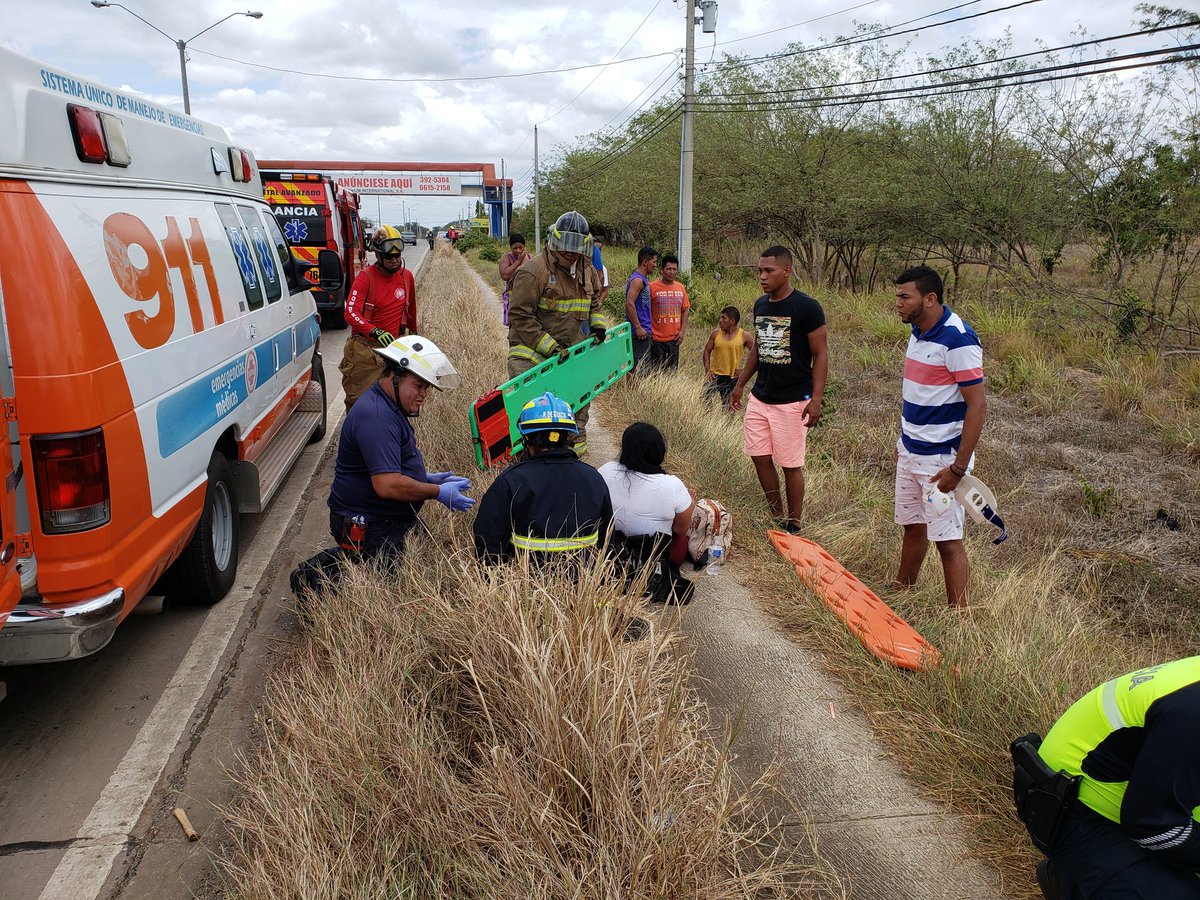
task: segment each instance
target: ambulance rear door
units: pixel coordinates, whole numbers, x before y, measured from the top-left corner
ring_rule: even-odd
[[[3,481],[3,492],[0,498],[0,628],[17,604],[22,593],[21,576],[17,568],[17,536],[18,532],[17,509],[18,489],[23,476],[19,460],[19,442],[17,429],[15,396],[11,357],[8,351],[7,327],[4,318],[4,288],[0,279],[0,402],[3,432],[0,436],[0,477]],[[28,555],[31,549],[27,547],[23,551]]]

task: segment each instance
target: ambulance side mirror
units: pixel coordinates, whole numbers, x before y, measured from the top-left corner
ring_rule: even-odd
[[[318,252],[318,264],[319,286],[321,290],[330,291],[336,291],[340,289],[343,281],[343,270],[340,258],[336,250],[324,249]]]

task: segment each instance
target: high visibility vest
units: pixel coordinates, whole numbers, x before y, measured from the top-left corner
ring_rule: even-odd
[[[1128,781],[1101,781],[1085,773],[1086,758],[1111,735],[1122,728],[1144,728],[1149,709],[1155,701],[1200,681],[1200,655],[1139,670],[1108,681],[1083,696],[1064,713],[1048,732],[1038,752],[1051,768],[1082,776],[1078,799],[1091,809],[1119,825],[1121,808]],[[1200,822],[1200,806],[1192,810],[1193,818]]]

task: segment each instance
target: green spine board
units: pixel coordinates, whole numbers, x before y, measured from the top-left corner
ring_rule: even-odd
[[[563,362],[554,355],[526,372],[498,385],[509,421],[513,457],[520,452],[524,444],[516,426],[519,414],[525,404],[548,391],[569,403],[573,410],[587,404],[633,369],[632,333],[631,324],[625,322],[606,330],[605,342],[597,344],[589,337],[572,346],[569,357]],[[485,470],[482,443],[472,405],[468,410],[471,427],[476,465]]]

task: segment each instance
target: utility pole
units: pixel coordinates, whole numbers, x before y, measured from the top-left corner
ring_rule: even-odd
[[[692,265],[693,172],[694,152],[693,120],[694,114],[694,54],[695,0],[686,0],[686,28],[683,111],[682,122],[680,169],[678,251],[681,272],[689,272]]]
[[[696,12],[697,0],[687,0],[683,111],[681,137],[678,245],[681,271],[688,272],[692,267],[693,219],[694,118],[695,114],[694,54],[694,30],[697,23]],[[717,20],[717,0],[700,0],[702,29],[705,34],[715,33]]]
[[[540,207],[540,180],[539,157],[538,130],[535,124],[534,129],[534,202],[535,224],[535,254],[540,254],[541,250]]]
[[[508,231],[507,217],[508,199],[508,195],[505,174],[505,161],[502,157],[501,164],[501,222],[500,235],[502,239],[507,237]]]

